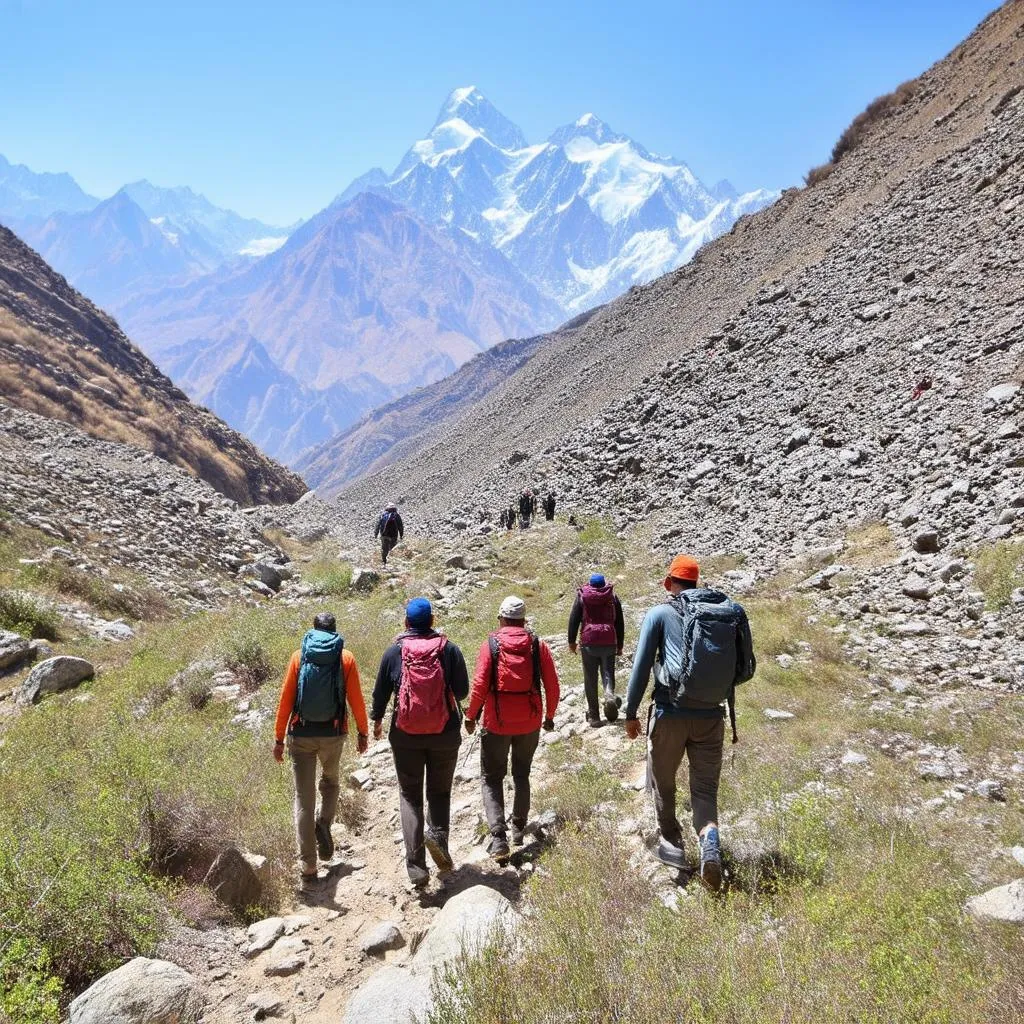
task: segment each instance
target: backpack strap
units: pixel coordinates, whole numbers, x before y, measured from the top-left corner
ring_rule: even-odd
[[[488,638],[488,645],[491,658],[491,672],[490,677],[494,701],[495,715],[500,725],[501,719],[499,705],[498,672],[498,661],[500,650],[498,639],[496,635],[492,633]]]
[[[732,733],[732,744],[738,743],[738,736],[736,724],[735,699],[735,686],[733,686],[727,699],[729,717]]]
[[[533,677],[534,687],[539,695],[542,689],[541,680],[540,639],[535,634],[532,639],[533,673]]]

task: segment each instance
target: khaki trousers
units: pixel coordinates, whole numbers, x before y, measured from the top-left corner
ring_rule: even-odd
[[[325,821],[329,828],[335,817],[340,790],[339,769],[344,735],[321,737],[289,736],[287,745],[292,766],[295,788],[294,817],[299,858],[305,870],[315,869],[317,864],[317,849],[315,833],[315,821]],[[319,786],[320,800],[319,816],[316,812],[317,792],[317,763],[321,766]]]

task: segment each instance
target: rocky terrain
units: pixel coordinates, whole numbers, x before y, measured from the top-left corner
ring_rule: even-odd
[[[134,346],[111,318],[96,308],[6,228],[0,227],[0,399],[6,404],[71,424],[98,438],[137,445],[192,473],[229,497],[243,503],[295,501],[306,489],[300,479],[262,454],[251,442],[232,430],[210,412],[195,405]]]
[[[743,515],[777,539],[806,515],[841,528],[847,511],[884,518],[888,467],[915,464],[924,430],[964,438],[940,456],[967,476],[974,438],[1013,457],[1012,406],[985,413],[987,391],[1019,379],[1021,316],[1019,282],[1022,84],[1021,6],[1012,2],[993,14],[968,41],[878,109],[828,174],[811,187],[792,191],[703,250],[691,264],[598,310],[584,325],[539,344],[532,358],[478,403],[422,433],[415,450],[340,493],[343,515],[364,514],[384,494],[405,494],[414,520],[451,519],[450,510],[493,518],[512,489],[554,483],[574,506],[634,521],[652,513],[651,501],[672,503],[671,527],[686,530],[690,473],[707,479],[701,495],[733,479],[737,512],[722,511],[723,535],[703,543],[725,545]],[[856,501],[846,502],[836,482],[859,481]],[[918,476],[907,475],[906,501],[931,471],[923,466]],[[811,432],[791,455],[788,438],[804,429]],[[754,517],[751,509],[774,508],[775,514]],[[830,473],[806,485],[803,474]]]

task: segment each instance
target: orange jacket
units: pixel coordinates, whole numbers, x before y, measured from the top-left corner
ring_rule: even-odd
[[[296,650],[290,661],[284,677],[275,723],[275,738],[279,741],[283,741],[292,724],[297,693],[297,685],[302,652]],[[359,734],[369,734],[368,722],[358,669],[354,655],[347,649],[343,649],[342,656],[343,672],[347,702],[355,718]],[[343,732],[348,732],[348,717],[346,713],[343,724]]]

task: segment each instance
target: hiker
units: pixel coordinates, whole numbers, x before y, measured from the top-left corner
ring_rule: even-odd
[[[549,647],[525,627],[526,607],[521,598],[510,595],[502,601],[498,616],[499,627],[479,649],[465,722],[466,733],[473,734],[482,711],[483,723],[480,739],[480,756],[483,802],[490,832],[487,852],[501,864],[509,858],[510,850],[504,800],[504,781],[508,772],[510,756],[514,790],[513,806],[510,821],[512,846],[522,846],[530,807],[530,771],[542,728],[551,731],[560,696],[558,676]]]
[[[543,510],[547,521],[553,521],[555,515],[556,501],[554,493],[549,491],[545,497],[543,503]]]
[[[372,715],[375,739],[382,738],[384,713],[391,698],[395,696],[389,736],[399,786],[401,819],[409,880],[420,889],[429,881],[425,848],[441,873],[454,868],[448,847],[451,793],[461,737],[460,730],[461,713],[459,702],[469,694],[468,672],[461,649],[436,630],[430,601],[422,596],[411,600],[406,607],[404,632],[398,636],[382,657],[372,697]],[[424,784],[426,791],[426,828],[424,820]]]
[[[367,750],[368,723],[356,660],[337,631],[335,615],[324,611],[315,616],[312,629],[303,636],[300,649],[294,653],[285,672],[276,716],[273,755],[278,762],[284,761],[286,739],[294,777],[294,816],[301,875],[304,882],[317,878],[317,857],[328,862],[335,852],[331,830],[340,791],[339,762],[348,725],[346,702],[354,716],[358,733],[357,748],[360,754]],[[319,785],[320,809],[316,814],[317,762],[321,768]]]
[[[513,500],[507,511],[506,529],[510,530],[514,529],[517,520],[515,500]]]
[[[502,509],[499,515],[499,529],[505,529],[507,524],[507,510]]]
[[[651,609],[645,616],[633,664],[625,706],[626,732],[630,739],[637,739],[642,729],[636,714],[654,668],[653,707],[648,709],[648,785],[653,793],[660,834],[657,859],[677,869],[685,866],[681,825],[676,816],[676,776],[685,753],[689,763],[689,781],[693,824],[699,840],[700,879],[715,892],[721,885],[721,858],[717,800],[723,753],[725,722],[724,701],[728,704],[733,743],[737,742],[734,701],[735,686],[752,678],[756,665],[749,623],[742,607],[717,590],[698,586],[699,565],[691,556],[679,555],[673,560],[663,583],[672,599]]]
[[[533,499],[528,490],[524,490],[519,499],[519,514],[520,528],[529,528],[534,510],[533,503]]]
[[[377,521],[374,533],[375,538],[380,537],[381,545],[382,562],[386,566],[389,553],[398,543],[400,538],[404,537],[404,524],[395,504],[388,504]]]
[[[580,656],[582,662],[588,726],[595,728],[601,725],[598,694],[598,675],[602,683],[605,716],[608,722],[616,721],[622,701],[615,693],[615,658],[623,653],[624,637],[624,619],[620,601],[601,573],[595,573],[590,576],[588,583],[579,589],[571,609],[568,625],[568,646],[572,655],[577,653],[577,637],[582,627]]]

